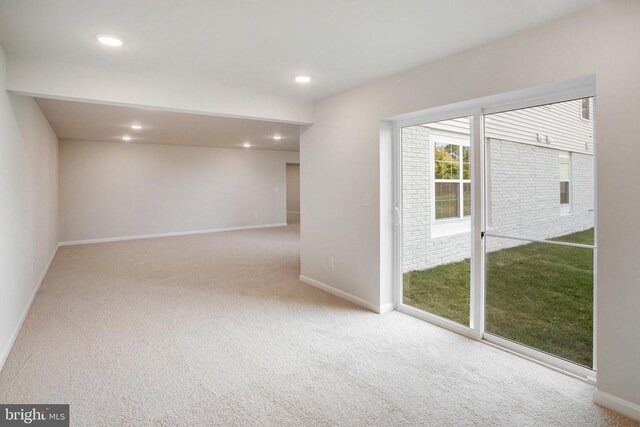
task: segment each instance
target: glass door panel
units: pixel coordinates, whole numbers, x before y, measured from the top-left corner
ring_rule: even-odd
[[[485,161],[485,331],[510,340],[591,368],[593,364],[593,271],[595,251],[594,212],[594,168],[593,97],[492,114],[484,116]]]
[[[409,306],[466,326],[470,324],[471,195],[470,144],[470,117],[461,118],[405,127],[401,129],[402,181],[402,272],[402,303]]]

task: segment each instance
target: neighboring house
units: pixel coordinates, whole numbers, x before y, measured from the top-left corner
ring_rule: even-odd
[[[485,173],[487,188],[487,229],[495,234],[543,239],[553,238],[593,227],[594,146],[593,141],[593,99],[589,98],[489,115],[485,119]],[[419,270],[470,258],[471,177],[470,172],[470,118],[463,118],[402,128],[403,206],[403,249],[404,271]],[[487,249],[491,251],[518,245],[521,241],[487,238]]]

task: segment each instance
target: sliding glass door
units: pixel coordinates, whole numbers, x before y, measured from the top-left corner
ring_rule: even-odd
[[[540,105],[522,102],[511,110],[482,104],[459,113],[431,115],[398,124],[396,200],[398,222],[396,271],[397,289],[396,307],[400,310],[476,338],[481,338],[585,376],[595,369],[593,321],[594,317],[595,201],[594,98],[586,97]]]

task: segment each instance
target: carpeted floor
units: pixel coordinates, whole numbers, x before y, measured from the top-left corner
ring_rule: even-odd
[[[60,248],[0,378],[0,403],[70,403],[72,425],[403,425],[568,425],[634,425],[630,420],[591,404],[593,386],[394,311],[382,317],[299,282],[299,227],[294,225],[287,227],[65,247]]]

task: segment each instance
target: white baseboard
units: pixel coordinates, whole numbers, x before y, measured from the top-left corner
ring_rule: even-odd
[[[125,236],[106,238],[80,240],[60,242],[60,246],[67,246],[84,244],[114,242],[120,241],[144,239],[179,236],[187,235],[213,233],[229,231],[245,230],[250,229],[268,228],[286,226],[286,223],[276,223],[272,224],[268,224],[232,227],[198,230],[150,234]]]
[[[50,267],[60,245],[58,244],[52,254],[35,288],[32,293],[28,302],[24,309],[19,321],[9,341],[5,346],[0,354],[0,371],[3,369],[6,362],[24,323],[37,294],[48,273]]]
[[[633,419],[640,421],[640,405],[635,404],[605,392],[596,389],[593,396],[593,402],[599,405],[620,413]]]
[[[395,310],[395,307],[393,303],[389,303],[381,305],[380,310],[380,314],[384,314],[392,311]]]
[[[379,306],[361,298],[341,290],[333,287],[304,275],[300,275],[298,280],[315,287],[339,297],[376,313],[382,314],[383,310]],[[387,304],[385,304],[383,309],[387,309]]]

